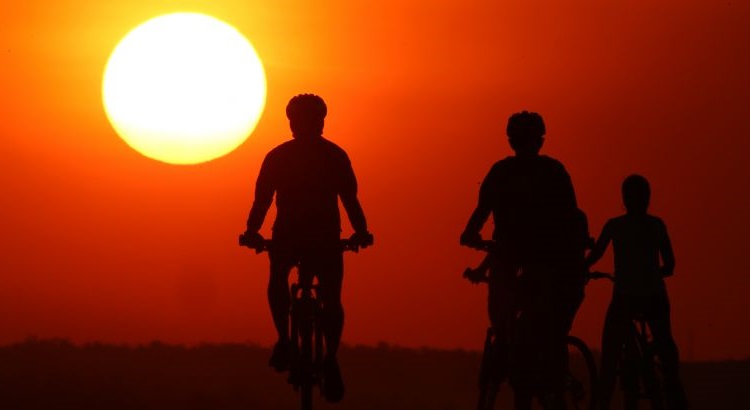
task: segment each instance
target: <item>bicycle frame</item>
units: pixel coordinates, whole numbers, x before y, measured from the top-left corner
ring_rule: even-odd
[[[318,297],[319,291],[319,286],[315,281],[315,272],[309,271],[304,260],[298,260],[294,265],[297,271],[297,282],[290,284],[290,290],[291,302],[289,315],[292,346],[289,381],[293,386],[295,391],[301,391],[301,410],[312,410],[312,391],[314,386],[321,386],[323,361],[325,352],[325,345],[321,322],[322,312],[322,306]],[[241,235],[239,241],[241,245],[255,249],[256,253],[268,251],[273,247],[273,240],[265,240],[252,246],[246,243]],[[359,244],[349,240],[340,240],[341,252],[347,251],[358,252]]]

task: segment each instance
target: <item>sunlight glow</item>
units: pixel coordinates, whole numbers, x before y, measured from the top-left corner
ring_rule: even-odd
[[[212,17],[195,13],[175,13],[154,18],[138,26],[125,36],[113,51],[105,68],[102,89],[105,111],[116,132],[133,148],[147,157],[173,164],[195,164],[218,158],[232,151],[244,142],[256,127],[265,106],[266,92],[266,79],[261,61],[252,45],[243,35],[230,25]]]

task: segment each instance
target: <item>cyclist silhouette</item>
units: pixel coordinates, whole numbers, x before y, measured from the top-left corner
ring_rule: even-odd
[[[322,136],[327,108],[322,98],[312,94],[301,94],[292,98],[285,109],[294,139],[283,143],[269,152],[263,161],[255,188],[255,198],[248,218],[244,241],[250,246],[261,243],[263,239],[259,232],[275,193],[277,213],[272,230],[273,247],[269,250],[270,272],[268,299],[278,338],[268,365],[280,372],[288,369],[290,350],[289,319],[290,299],[288,276],[295,263],[300,260],[318,277],[322,307],[323,332],[326,344],[326,356],[324,362],[324,396],[331,402],[340,401],[344,393],[344,387],[336,356],[343,328],[344,312],[341,300],[343,273],[343,256],[339,241],[341,228],[338,201],[339,197],[355,232],[350,238],[363,248],[373,244],[373,237],[368,230],[364,213],[357,197],[357,183],[349,158],[344,150]]]
[[[495,163],[481,184],[478,203],[460,239],[462,245],[477,247],[481,242],[480,231],[491,212],[495,227],[492,237],[497,246],[490,255],[488,311],[496,335],[495,342],[497,381],[510,375],[517,409],[531,409],[531,396],[536,394],[546,408],[564,408],[563,394],[567,355],[566,338],[583,297],[584,275],[583,255],[589,237],[585,216],[578,209],[572,182],[564,166],[555,159],[539,154],[546,131],[542,117],[536,113],[524,111],[511,115],[507,127],[508,142],[516,154]]]
[[[655,352],[660,359],[664,378],[665,396],[669,409],[686,409],[687,405],[684,391],[679,376],[679,359],[678,350],[671,333],[670,306],[664,279],[673,274],[675,261],[666,226],[661,219],[647,213],[650,200],[650,187],[647,179],[639,175],[631,175],[625,179],[622,185],[622,193],[626,214],[609,220],[605,225],[594,247],[586,260],[587,265],[592,266],[602,257],[609,243],[613,243],[615,263],[615,283],[611,302],[607,311],[602,340],[601,379],[601,409],[609,409],[615,381],[615,368],[624,340],[625,330],[633,317],[640,316],[646,319],[652,335]],[[632,393],[636,388],[631,377],[625,377],[626,391],[626,408],[631,409],[637,408],[637,399]],[[660,256],[663,263],[660,267]]]

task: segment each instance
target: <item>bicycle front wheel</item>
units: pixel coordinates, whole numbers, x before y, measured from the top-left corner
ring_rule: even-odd
[[[568,336],[567,340],[568,354],[568,370],[565,379],[565,389],[566,401],[568,408],[579,410],[593,410],[597,407],[598,379],[596,365],[592,353],[586,344],[579,338],[572,336]]]
[[[497,364],[498,360],[493,360],[494,356],[498,353],[493,350],[494,331],[491,327],[487,330],[480,370],[479,381],[479,397],[477,405],[477,410],[494,410],[496,398],[499,387],[500,381],[494,376],[498,373],[497,369],[493,369],[493,365]]]

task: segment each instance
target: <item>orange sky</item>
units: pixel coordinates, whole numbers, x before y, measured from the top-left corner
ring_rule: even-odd
[[[325,135],[348,150],[360,182],[360,196],[378,245],[357,255],[348,255],[344,297],[347,314],[345,343],[375,343],[381,340],[408,346],[479,348],[486,322],[485,288],[472,286],[459,277],[465,267],[478,262],[482,255],[458,246],[458,237],[475,203],[479,182],[494,161],[510,153],[502,133],[508,115],[523,108],[540,112],[548,124],[545,153],[565,162],[595,234],[607,219],[621,212],[619,185],[624,176],[637,171],[650,179],[654,193],[652,211],[668,223],[677,258],[676,276],[668,280],[676,338],[686,359],[744,358],[750,356],[750,264],[745,237],[750,230],[747,157],[750,150],[750,52],[750,7],[741,2],[691,1],[634,1],[622,6],[599,1],[386,1],[372,2],[316,1],[149,1],[40,0],[4,3],[0,9],[0,222],[0,344],[30,337],[70,337],[76,341],[149,342],[254,341],[268,345],[274,336],[265,298],[267,259],[235,246],[244,225],[261,159],[269,149],[290,137],[283,111],[288,98],[300,92],[318,92],[330,105]],[[118,138],[105,118],[100,95],[102,71],[110,51],[131,28],[152,17],[177,10],[208,13],[236,26],[252,41],[265,64],[269,84],[267,109],[251,139],[230,155],[200,166],[170,166],[143,157]],[[573,331],[596,346],[611,285],[591,284]],[[611,269],[610,256],[599,267]]]

